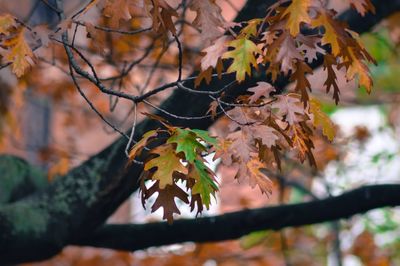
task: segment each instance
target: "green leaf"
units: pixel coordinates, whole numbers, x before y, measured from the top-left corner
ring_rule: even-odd
[[[218,142],[216,138],[209,135],[208,131],[206,131],[198,129],[191,129],[191,132],[195,133],[197,137],[201,139],[209,144],[213,145],[214,146],[218,145]]]
[[[192,164],[197,156],[197,152],[203,150],[205,150],[205,148],[196,138],[196,134],[192,132],[189,130],[184,129],[176,128],[173,134],[167,141],[167,143],[176,143],[177,145],[176,149],[176,153],[183,152],[185,156],[185,159]]]
[[[211,202],[211,195],[215,196],[215,192],[218,191],[218,187],[213,176],[213,174],[203,162],[195,159],[193,166],[194,166],[192,170],[189,175],[191,177],[196,180],[196,182],[192,189],[192,195],[198,194],[201,196],[203,204],[204,204],[208,210]]]
[[[259,245],[264,242],[264,241],[269,233],[265,230],[263,231],[261,231],[253,232],[247,235],[240,238],[240,246],[244,249],[246,250],[258,245]]]

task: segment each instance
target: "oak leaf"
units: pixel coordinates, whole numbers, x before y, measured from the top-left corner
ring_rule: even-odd
[[[291,81],[296,81],[295,91],[300,91],[301,95],[301,100],[304,104],[304,106],[306,106],[309,99],[308,93],[307,90],[308,88],[311,92],[311,85],[306,76],[308,74],[312,74],[313,72],[311,68],[305,63],[301,61],[297,61],[296,66],[296,71],[292,74],[291,79]]]
[[[196,12],[196,17],[192,23],[194,26],[199,28],[201,32],[201,39],[202,43],[206,46],[210,45],[214,40],[218,38],[223,34],[224,30],[223,30],[225,22],[224,18],[222,16],[222,11],[220,7],[216,4],[214,0],[192,0],[190,4],[190,9]]]
[[[353,80],[356,75],[358,76],[358,80],[359,86],[364,86],[367,92],[371,93],[373,82],[369,72],[369,70],[366,64],[359,59],[355,54],[352,48],[348,48],[349,53],[352,60],[350,63],[349,67],[348,67],[346,75],[348,80]]]
[[[375,9],[374,5],[369,1],[371,0],[349,0],[351,6],[355,9],[363,16],[365,16],[366,13],[369,12],[375,13]]]
[[[131,19],[132,19],[131,13],[130,9],[132,4],[132,0],[107,0],[104,7],[103,12],[104,16],[110,18],[110,26],[114,28],[118,28],[120,23],[120,20],[124,20],[127,21]]]
[[[303,60],[303,56],[301,55],[297,49],[293,38],[288,34],[284,34],[285,36],[283,41],[281,45],[275,61],[275,62],[280,63],[281,63],[281,71],[286,74],[291,70],[293,69],[293,62],[295,59],[299,60]]]
[[[324,27],[325,31],[321,39],[321,44],[323,45],[330,44],[332,48],[332,54],[335,56],[339,55],[341,51],[341,47],[339,38],[342,31],[344,31],[340,24],[333,19],[331,13],[330,15],[327,11],[323,10],[324,11],[321,11],[316,19],[313,19],[311,23],[312,27]]]
[[[173,134],[167,141],[167,143],[174,143],[176,144],[176,148],[175,153],[183,152],[185,156],[185,158],[188,162],[193,163],[196,157],[198,152],[206,150],[205,149],[205,147],[196,139],[197,137],[195,133],[189,130],[182,129],[178,128],[176,128],[174,133]]]
[[[251,138],[245,132],[239,131],[235,131],[237,132],[231,133],[226,138],[230,141],[229,150],[233,155],[234,157],[238,158],[242,161],[246,162],[250,160],[251,156],[252,155],[250,154],[255,152],[255,148],[250,144]]]
[[[3,14],[5,15],[0,15],[0,34],[8,35],[10,32],[9,30],[14,27],[16,26],[15,18],[9,14]]]
[[[275,88],[270,84],[266,82],[258,82],[256,87],[252,87],[247,90],[254,93],[249,97],[249,101],[250,103],[254,103],[258,101],[261,97],[268,98],[271,92],[275,91]]]
[[[283,16],[288,16],[288,18],[286,26],[292,36],[296,36],[300,31],[300,27],[302,22],[307,23],[307,24],[311,22],[311,18],[310,18],[308,13],[308,9],[311,3],[311,0],[293,0],[292,2],[287,8],[283,14]]]
[[[159,187],[159,182],[156,182],[149,190],[147,198],[149,197],[158,191],[158,195],[154,203],[151,208],[152,212],[157,211],[161,206],[163,209],[163,219],[167,220],[170,225],[173,221],[173,213],[181,214],[175,202],[175,198],[179,199],[186,203],[189,203],[188,194],[184,191],[178,186],[174,183],[172,184],[168,184],[163,188]]]
[[[28,68],[33,65],[33,61],[34,55],[31,49],[27,43],[25,37],[25,31],[21,30],[16,37],[5,41],[4,45],[10,49],[5,53],[4,57],[6,61],[12,63],[12,72],[18,77],[23,76]]]
[[[245,80],[246,74],[251,75],[251,66],[257,67],[257,64],[255,55],[260,54],[261,52],[260,48],[252,41],[245,38],[240,38],[229,42],[229,46],[234,48],[233,50],[225,52],[222,58],[225,59],[233,59],[232,63],[226,72],[231,73],[236,72],[236,80],[240,82]]]
[[[249,183],[252,188],[253,188],[257,185],[260,189],[262,193],[266,193],[264,194],[269,195],[272,193],[272,188],[273,184],[271,180],[264,174],[259,170],[266,167],[265,166],[260,160],[254,158],[253,160],[248,161],[246,165],[249,178]]]
[[[215,193],[218,189],[215,178],[215,174],[206,166],[203,161],[195,160],[193,166],[194,166],[189,173],[189,177],[190,177],[196,180],[196,182],[192,189],[192,195],[200,194],[202,202],[208,210],[211,203],[211,196],[215,197]]]
[[[303,108],[299,106],[300,102],[297,98],[286,95],[279,95],[277,96],[276,96],[278,100],[272,104],[272,108],[277,108],[281,114],[285,115],[285,120],[291,125],[298,121],[297,114],[304,114],[304,110]]]
[[[213,43],[213,44],[206,48],[201,51],[207,54],[202,58],[201,63],[201,69],[204,71],[208,69],[210,67],[215,68],[217,65],[218,61],[227,50],[226,42],[231,38],[227,36],[223,36],[219,38]]]
[[[149,161],[145,163],[144,170],[148,171],[156,167],[156,171],[152,177],[153,180],[158,180],[160,188],[163,189],[168,185],[173,185],[173,176],[174,172],[179,172],[183,174],[188,174],[188,169],[181,163],[181,159],[176,155],[174,149],[172,145],[162,145],[152,150],[151,153],[160,155],[158,157],[154,158]]]
[[[251,131],[254,138],[259,139],[261,140],[262,144],[270,148],[275,145],[277,140],[279,140],[279,138],[276,130],[266,125],[257,125],[255,126],[251,126],[250,131]]]
[[[129,160],[132,161],[135,159],[135,158],[142,150],[148,143],[150,139],[155,137],[156,135],[157,137],[157,132],[156,130],[152,130],[147,132],[143,135],[143,136],[141,140],[136,143],[132,148],[129,153]]]
[[[335,65],[337,65],[336,59],[332,55],[326,54],[324,57],[323,67],[327,74],[327,78],[324,84],[326,87],[327,94],[330,90],[332,86],[333,88],[333,98],[334,100],[337,105],[340,99],[340,91],[337,82],[337,77],[335,71],[333,67]]]
[[[331,120],[328,115],[321,110],[321,104],[317,99],[313,98],[309,101],[310,106],[309,110],[312,115],[313,123],[315,127],[321,126],[323,134],[332,142],[335,136],[335,128]]]

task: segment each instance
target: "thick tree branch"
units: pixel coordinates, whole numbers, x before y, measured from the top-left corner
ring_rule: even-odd
[[[101,152],[53,183],[45,190],[16,202],[0,206],[0,263],[13,263],[34,260],[45,259],[56,254],[65,246],[91,233],[93,229],[102,224],[106,219],[137,187],[137,181],[142,169],[137,164],[126,169],[127,161],[124,151],[127,141],[121,138]],[[194,96],[182,90],[176,90],[160,107],[172,113],[187,116],[201,116],[207,111],[211,99],[205,95],[198,95]],[[388,1],[380,1],[374,0],[377,11],[373,18],[364,19],[354,12],[348,12],[342,17],[351,25],[351,29],[361,33],[370,29],[380,21],[400,8],[400,0]],[[246,20],[264,15],[266,8],[275,0],[249,0],[245,6],[240,12],[237,20]],[[214,122],[210,119],[198,120],[188,120],[170,119],[171,123],[181,126],[206,129]],[[145,132],[156,127],[157,123],[146,119],[136,127],[136,140]],[[234,77],[226,76],[221,80],[214,81],[211,87],[217,90],[232,81]],[[243,92],[254,79],[235,87],[233,93]],[[278,85],[282,87],[289,82],[286,77],[280,77]],[[189,82],[183,85],[190,88],[193,84]],[[207,90],[207,86],[198,89]],[[317,61],[314,67],[319,66]]]
[[[76,245],[83,245],[132,251],[154,246],[186,242],[211,242],[234,239],[255,231],[268,229],[277,230],[288,227],[314,224],[346,218],[377,208],[400,205],[400,184],[389,184],[387,185],[375,185],[362,187],[335,197],[305,203],[285,205],[240,211],[217,216],[185,220],[177,220],[171,225],[165,222],[161,222],[135,225],[105,225],[86,238],[74,243]]]

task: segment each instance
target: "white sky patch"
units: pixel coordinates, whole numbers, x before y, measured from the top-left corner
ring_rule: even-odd
[[[368,107],[344,108],[334,113],[331,118],[340,128],[341,132],[344,137],[350,137],[354,132],[357,126],[363,126],[367,128],[371,136],[363,143],[356,141],[352,141],[342,148],[346,150],[347,155],[342,161],[329,163],[324,172],[324,182],[317,178],[313,188],[316,194],[322,197],[327,197],[326,184],[328,184],[333,195],[339,195],[348,190],[365,185],[384,183],[400,183],[400,158],[399,154],[400,148],[400,139],[393,129],[387,126],[385,115],[378,106],[372,106]],[[377,225],[384,223],[382,208],[368,212],[365,216],[356,216],[348,222],[352,223],[352,227],[341,232],[341,245],[343,250],[347,250],[351,248],[355,239],[364,229],[367,220]],[[389,243],[394,240],[393,233],[380,233],[374,235],[375,242],[379,247]],[[343,263],[344,266],[355,266],[362,265],[361,261],[356,257],[351,255],[345,255]],[[395,218],[400,216],[400,209],[393,209],[393,214]],[[333,266],[333,261],[330,257],[327,264]]]

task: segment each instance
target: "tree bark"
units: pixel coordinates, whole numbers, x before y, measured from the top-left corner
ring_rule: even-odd
[[[121,138],[108,147],[62,177],[53,182],[45,189],[20,200],[6,204],[0,205],[0,263],[14,263],[46,259],[56,254],[66,245],[79,242],[83,237],[87,236],[102,224],[132,192],[137,189],[138,181],[142,168],[136,164],[126,169],[127,161],[124,152],[126,141]],[[208,109],[210,100],[207,96],[191,95],[181,90],[175,90],[169,98],[162,104],[162,108],[177,115],[192,116],[203,115]],[[347,12],[340,17],[351,25],[351,29],[361,33],[369,30],[380,21],[400,8],[400,0],[388,1],[381,1],[375,0],[376,14],[362,18],[352,10]],[[243,9],[239,12],[237,20],[246,20],[256,17],[261,17],[269,5],[275,2],[271,0],[249,0]],[[175,125],[204,129],[208,128],[214,121],[208,119],[200,120],[183,120],[169,119]],[[157,127],[157,121],[145,120],[137,126],[135,139],[139,139],[143,133]],[[232,74],[212,83],[211,87],[217,89],[233,80]],[[234,94],[242,92],[251,84],[255,82],[254,78],[232,89]],[[277,85],[282,88],[290,81],[285,77],[280,77]],[[320,60],[313,67],[320,66]],[[186,86],[193,86],[189,82]]]
[[[367,186],[356,189],[338,196],[304,203],[285,205],[255,209],[250,209],[216,216],[193,219],[183,219],[175,221],[171,226],[165,222],[161,222],[142,224],[110,225],[102,226],[87,237],[72,244],[132,251],[154,246],[187,242],[213,242],[234,239],[258,230],[278,230],[288,227],[309,225],[346,218],[356,214],[360,214],[373,209],[388,206],[400,206],[400,184],[394,184],[390,185],[379,185]]]

